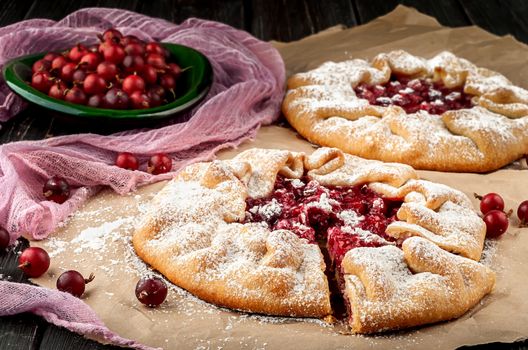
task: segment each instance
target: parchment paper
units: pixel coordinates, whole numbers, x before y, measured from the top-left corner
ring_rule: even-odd
[[[497,283],[494,292],[460,319],[413,330],[368,337],[339,334],[335,329],[317,320],[304,320],[255,316],[217,308],[199,300],[173,286],[167,300],[159,309],[150,309],[138,304],[134,294],[134,287],[139,277],[149,270],[133,253],[129,241],[133,226],[150,199],[164,184],[159,183],[141,189],[136,193],[122,197],[106,191],[91,200],[48,240],[34,243],[52,252],[52,263],[48,274],[34,281],[41,285],[54,288],[57,276],[64,270],[75,269],[86,275],[94,271],[96,280],[88,285],[84,300],[95,310],[109,328],[126,337],[138,340],[148,345],[172,349],[287,349],[291,348],[310,349],[338,348],[343,349],[395,348],[408,349],[451,349],[459,346],[493,342],[510,342],[528,337],[528,239],[528,229],[519,229],[517,218],[511,219],[509,230],[500,240],[488,242],[483,261],[497,271]],[[521,86],[528,87],[524,82],[528,76],[528,70],[525,66],[528,48],[509,37],[498,38],[475,27],[452,29],[442,27],[434,20],[408,8],[398,7],[395,11],[366,25],[346,30],[335,28],[290,44],[276,43],[284,58],[289,73],[310,69],[328,60],[341,60],[353,57],[369,58],[380,52],[401,48],[428,57],[447,49],[480,65],[499,71]],[[507,208],[515,208],[523,200],[528,199],[528,171],[512,167],[485,175],[420,171],[423,178],[443,183],[462,190],[472,198],[472,193],[498,192],[504,197]],[[291,130],[277,126],[262,128],[254,141],[247,142],[238,149],[221,152],[219,158],[229,158],[241,151],[251,147],[279,148],[310,152],[315,149]]]

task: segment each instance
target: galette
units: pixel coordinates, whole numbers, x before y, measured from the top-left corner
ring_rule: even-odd
[[[328,62],[313,70],[293,75],[288,81],[288,91],[283,103],[282,110],[289,123],[304,137],[315,144],[338,148],[348,153],[371,159],[408,164],[418,169],[464,172],[486,172],[498,169],[528,154],[528,91],[515,85],[504,76],[494,71],[476,66],[467,60],[448,52],[443,52],[430,59],[415,56],[400,50],[377,55],[370,63],[360,58],[341,62]]]
[[[411,166],[360,158],[333,148],[319,148],[312,154],[270,149],[250,149],[229,160],[196,163],[185,168],[156,195],[132,238],[138,256],[176,285],[212,304],[241,311],[271,315],[343,319],[354,333],[372,333],[421,325],[460,317],[479,302],[495,285],[495,273],[479,262],[485,239],[485,225],[464,193],[444,185],[419,179]]]

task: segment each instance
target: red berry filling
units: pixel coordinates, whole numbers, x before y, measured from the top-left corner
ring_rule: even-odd
[[[327,267],[325,273],[328,279],[334,316],[341,319],[351,314],[351,309],[340,293],[345,289],[340,267],[345,254],[352,249],[360,247],[375,247],[402,243],[386,235],[385,230],[390,223],[397,220],[396,213],[402,203],[401,199],[384,198],[364,185],[352,186],[323,186],[316,181],[307,178],[297,179],[287,179],[278,175],[273,192],[268,197],[259,199],[248,198],[245,222],[265,222],[271,230],[286,229],[313,244],[319,244]]]
[[[394,243],[394,239],[385,234],[386,226],[396,219],[396,213],[403,201],[396,199],[383,198],[364,185],[349,187],[342,186],[332,187],[326,187],[321,185],[316,181],[305,178],[301,180],[295,179],[287,179],[278,175],[274,190],[270,196],[260,199],[247,198],[247,210],[245,222],[266,222],[271,230],[286,229],[315,244],[319,241],[327,242],[327,250],[333,265],[339,267],[344,256],[349,250],[359,247],[375,247]]]
[[[471,96],[463,92],[462,88],[448,88],[439,82],[434,82],[429,79],[412,79],[405,77],[392,75],[388,83],[381,85],[374,85],[360,84],[354,88],[357,96],[367,100],[373,105],[383,106],[396,105],[401,107],[408,113],[413,113],[423,110],[433,114],[439,115],[450,110],[457,110],[472,107]]]

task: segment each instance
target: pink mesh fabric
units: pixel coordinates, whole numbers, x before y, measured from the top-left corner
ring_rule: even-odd
[[[214,83],[204,102],[185,115],[177,118],[181,122],[158,129],[129,131],[107,136],[84,134],[58,137],[40,141],[20,142],[3,145],[0,149],[0,222],[11,234],[13,239],[24,233],[38,239],[44,238],[88,197],[98,190],[100,186],[109,186],[122,195],[140,185],[169,178],[170,174],[152,176],[144,172],[123,170],[113,166],[117,152],[126,151],[134,153],[144,165],[150,156],[158,152],[167,152],[174,160],[174,171],[196,160],[210,159],[218,149],[233,146],[254,135],[260,125],[270,123],[277,118],[282,97],[285,75],[283,62],[277,51],[269,44],[258,40],[246,33],[216,22],[190,19],[179,25],[127,11],[112,9],[93,8],[78,11],[57,22],[46,20],[29,20],[0,29],[0,66],[10,59],[22,55],[37,52],[59,50],[79,42],[96,41],[96,34],[109,27],[115,27],[126,34],[133,34],[143,39],[179,43],[195,48],[205,54],[211,62],[214,70]],[[61,205],[43,200],[42,185],[52,175],[62,175],[74,188],[71,199]],[[2,81],[0,85],[0,120],[6,120],[24,108],[24,102],[13,94]]]
[[[240,31],[223,24],[191,18],[179,25],[122,10],[97,8],[79,10],[58,22],[38,19],[25,21],[0,29],[0,66],[16,56],[45,51],[60,50],[80,42],[94,42],[96,34],[109,27],[115,27],[126,34],[133,34],[143,39],[179,43],[195,48],[205,54],[211,62],[214,70],[214,82],[205,100],[191,111],[177,118],[173,124],[157,129],[128,131],[108,136],[89,134],[70,135],[43,140],[11,143],[0,146],[0,225],[9,230],[13,241],[23,233],[37,239],[45,238],[66,217],[103,186],[109,186],[121,195],[134,190],[137,186],[169,178],[171,174],[152,176],[145,172],[124,170],[113,166],[117,152],[128,151],[138,156],[144,170],[147,159],[155,153],[166,152],[172,157],[174,171],[192,162],[212,158],[218,149],[239,145],[243,140],[253,137],[260,125],[270,123],[277,118],[283,93],[285,76],[284,65],[278,52],[270,45]],[[87,305],[75,298],[60,292],[32,286],[0,281],[0,316],[30,311],[43,316],[50,322],[82,334],[101,336],[109,342],[119,345],[148,348],[129,340],[121,338],[107,329]],[[42,185],[52,175],[61,175],[74,187],[71,198],[62,205],[43,200]],[[0,80],[0,121],[6,121],[25,107],[25,103],[8,89],[4,82]]]
[[[137,349],[148,350],[153,348],[140,344],[135,341],[126,339],[119,336],[107,328],[94,312],[83,302],[70,294],[30,285],[11,282],[0,281],[0,316],[12,315],[24,312],[31,312],[41,316],[48,321],[56,325],[64,327],[86,336],[103,340],[116,345],[132,347]]]

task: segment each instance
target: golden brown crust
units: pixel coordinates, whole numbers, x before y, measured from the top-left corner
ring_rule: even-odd
[[[374,248],[358,248],[348,252],[343,263],[345,286],[345,296],[350,302],[350,325],[354,333],[372,333],[384,330],[405,328],[457,318],[474,306],[492,289],[495,281],[495,275],[489,268],[475,261],[448,253],[429,241],[420,237],[413,237],[403,241],[403,251],[393,246]]]
[[[277,174],[292,178],[300,178],[304,174],[324,185],[347,185],[368,184],[375,191],[385,196],[402,198],[404,203],[398,213],[399,220],[390,224],[386,233],[405,241],[403,245],[404,252],[395,247],[353,249],[344,258],[346,288],[345,295],[354,304],[351,325],[355,332],[371,332],[417,324],[438,321],[456,317],[471,308],[492,286],[492,273],[474,260],[479,260],[484,238],[484,224],[472,209],[469,199],[462,193],[446,186],[417,179],[416,173],[410,166],[362,159],[336,149],[320,148],[311,155],[279,150],[250,149],[231,160],[194,164],[184,169],[153,199],[151,209],[133,236],[133,245],[139,256],[175,284],[208,302],[233,309],[276,315],[312,317],[324,317],[331,314],[328,283],[324,273],[325,265],[319,248],[287,230],[270,231],[268,226],[257,223],[240,224],[245,216],[246,197],[259,198],[271,194]],[[362,283],[379,286],[371,292],[383,295],[391,291],[391,283],[386,286],[377,282],[377,267],[371,261],[379,249],[401,252],[390,254],[404,255],[409,268],[415,272],[428,271],[434,281],[444,280],[445,274],[429,268],[438,262],[430,260],[421,271],[416,262],[437,258],[431,254],[431,245],[442,259],[449,260],[449,266],[460,269],[470,281],[481,270],[487,272],[482,285],[475,287],[471,284],[463,286],[449,284],[450,290],[469,297],[458,306],[438,311],[423,319],[416,315],[412,322],[399,318],[377,319],[383,315],[365,308],[372,295],[368,294],[365,303],[358,299]],[[415,241],[424,242],[426,248],[407,253],[405,248]],[[384,271],[388,278],[398,278],[401,269],[393,273],[389,270]],[[384,308],[395,308],[392,298],[378,300],[387,303]],[[357,258],[366,264],[358,276]],[[356,311],[358,315],[369,315],[359,321],[354,318]],[[430,294],[431,300],[446,298]],[[455,253],[468,258],[459,257],[449,252]],[[434,304],[441,308],[442,302]],[[432,308],[428,303],[425,310]]]
[[[245,214],[245,201],[248,191],[258,194],[258,189],[281,171],[287,172],[295,154],[283,151],[267,152],[269,162],[258,170],[251,152],[246,152],[249,162],[231,161],[194,164],[186,168],[153,199],[152,211],[134,234],[133,244],[138,255],[174,283],[204,300],[217,305],[235,309],[275,315],[315,317],[325,317],[331,313],[328,285],[324,272],[323,258],[317,246],[309,244],[289,231],[272,231],[258,224],[239,224]],[[252,177],[245,176],[249,168]],[[248,181],[247,186],[240,179]]]
[[[395,51],[376,56],[370,64],[362,60],[352,60],[338,63],[328,62],[313,71],[293,75],[288,81],[289,90],[283,102],[283,113],[294,128],[310,141],[323,146],[337,147],[346,152],[366,158],[409,164],[416,168],[445,171],[484,172],[497,169],[517,159],[528,152],[528,91],[514,85],[499,73],[475,66],[471,63],[448,52],[443,52],[429,60],[413,56],[403,51]],[[430,77],[435,80],[440,80],[448,87],[463,87],[466,93],[474,95],[473,101],[476,106],[472,108],[446,112],[441,115],[432,115],[424,111],[407,115],[398,105],[385,107],[370,105],[368,101],[357,97],[353,88],[361,83],[382,84],[389,80],[392,72],[418,78]]]

